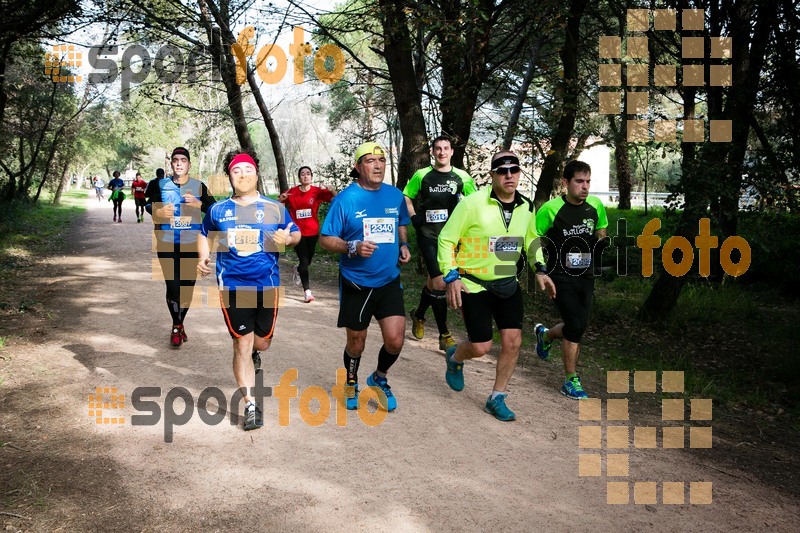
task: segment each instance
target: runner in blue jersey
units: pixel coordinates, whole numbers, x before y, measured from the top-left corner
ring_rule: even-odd
[[[203,277],[211,272],[210,261],[211,242],[216,253],[216,273],[224,318],[233,342],[233,366],[234,376],[245,403],[244,414],[244,429],[249,430],[264,426],[261,408],[251,394],[255,385],[255,374],[260,368],[260,356],[258,352],[269,348],[273,336],[280,296],[279,253],[286,246],[294,246],[300,241],[301,235],[283,204],[258,194],[258,159],[253,155],[240,150],[226,154],[224,165],[234,191],[233,197],[212,205],[204,218],[198,242],[199,261],[196,269]]]
[[[185,148],[179,147],[173,150],[171,160],[173,176],[165,177],[162,168],[155,179],[150,181],[145,192],[147,200],[146,209],[153,219],[157,255],[166,285],[166,301],[172,320],[170,343],[176,349],[188,340],[184,327],[184,321],[190,305],[197,276],[197,237],[200,231],[202,215],[215,201],[202,181],[188,177],[191,167],[189,151]]]
[[[124,182],[120,177],[120,171],[113,171],[113,179],[109,182],[108,187],[112,192],[109,200],[113,202],[113,213],[114,211],[113,221],[121,223],[122,208],[122,204],[125,198],[124,190]]]
[[[379,323],[384,342],[379,352],[377,368],[366,380],[367,386],[376,387],[381,408],[393,412],[397,404],[386,377],[390,368],[398,358],[403,346],[405,326],[405,312],[402,286],[399,278],[401,265],[407,263],[411,257],[408,245],[406,228],[410,220],[402,192],[395,187],[383,183],[386,165],[385,151],[378,143],[368,142],[358,147],[355,153],[355,166],[350,175],[358,180],[334,198],[321,231],[320,245],[326,250],[340,254],[340,309],[337,326],[346,328],[347,341],[343,356],[347,377],[345,392],[347,409],[358,409],[358,368],[365,345],[370,320],[374,316]]]

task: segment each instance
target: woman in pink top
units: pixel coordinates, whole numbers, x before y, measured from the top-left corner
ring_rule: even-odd
[[[294,267],[294,284],[303,286],[306,303],[312,302],[314,297],[310,289],[309,276],[309,266],[314,254],[319,235],[320,225],[317,214],[321,203],[330,202],[337,193],[326,188],[312,185],[313,174],[309,166],[302,166],[297,173],[301,184],[282,193],[278,198],[287,208],[296,224],[300,229],[302,237],[300,243],[296,245],[294,249],[298,256],[299,264]]]

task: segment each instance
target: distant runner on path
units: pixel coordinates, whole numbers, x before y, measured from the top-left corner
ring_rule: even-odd
[[[302,236],[301,240],[294,249],[297,255],[299,264],[293,267],[293,284],[303,286],[305,303],[311,303],[315,298],[310,290],[309,267],[314,255],[319,236],[320,223],[318,217],[318,209],[322,203],[330,202],[337,193],[326,188],[312,185],[313,175],[311,168],[307,166],[299,168],[298,175],[301,184],[291,188],[281,194],[278,198],[287,208],[295,223],[300,229]]]
[[[137,221],[137,223],[141,223],[143,220],[143,216],[145,211],[146,201],[145,193],[147,184],[142,178],[140,173],[137,172],[134,180],[131,185],[131,191],[134,197]]]
[[[124,182],[120,177],[120,171],[114,171],[113,175],[113,179],[109,182],[108,187],[112,192],[110,198],[113,204],[113,213],[114,211],[113,221],[121,223],[122,208],[122,204],[125,199],[124,188]]]

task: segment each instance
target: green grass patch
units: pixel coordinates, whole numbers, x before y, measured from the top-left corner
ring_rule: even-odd
[[[29,265],[40,255],[53,253],[63,248],[66,231],[72,223],[85,211],[84,202],[87,195],[87,190],[78,190],[62,194],[60,205],[54,207],[46,197],[37,205],[26,203],[2,204],[0,219],[0,269]]]

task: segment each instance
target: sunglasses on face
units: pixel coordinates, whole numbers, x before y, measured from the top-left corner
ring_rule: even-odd
[[[493,171],[499,175],[515,174],[520,172],[520,170],[521,170],[519,166],[513,166],[509,167],[499,167]]]

